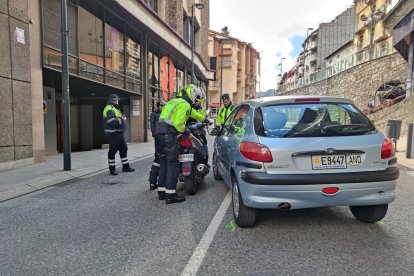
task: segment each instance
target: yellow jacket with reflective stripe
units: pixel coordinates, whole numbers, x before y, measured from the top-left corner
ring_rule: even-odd
[[[220,107],[217,118],[216,123],[217,126],[221,126],[226,120],[230,115],[235,108],[238,107],[234,104],[231,104],[230,106],[226,108],[224,105]]]
[[[199,113],[195,110],[194,111],[189,103],[185,100],[181,98],[176,98],[166,103],[162,110],[160,117],[159,122],[163,122],[168,124],[174,127],[178,132],[182,132],[185,130],[185,126],[186,122],[190,116],[198,121],[204,120],[204,116]]]
[[[123,115],[121,111],[110,102],[108,101],[103,111],[103,116],[104,128],[105,132],[125,131],[126,125],[123,119],[122,120]]]

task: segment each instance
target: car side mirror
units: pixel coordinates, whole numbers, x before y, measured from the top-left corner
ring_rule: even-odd
[[[214,136],[219,136],[220,134],[220,130],[216,127],[209,130],[209,135]]]

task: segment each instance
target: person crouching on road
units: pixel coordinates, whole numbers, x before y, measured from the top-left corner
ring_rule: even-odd
[[[135,170],[130,167],[127,156],[127,152],[128,148],[124,138],[124,132],[126,128],[126,122],[127,118],[122,112],[119,103],[119,96],[116,94],[111,94],[109,98],[103,111],[104,131],[109,144],[108,158],[109,170],[111,175],[117,175],[115,164],[115,154],[119,151],[120,156],[123,168],[122,169],[123,172],[134,172]]]
[[[150,190],[155,190],[157,187],[157,183],[160,165],[159,156],[155,148],[154,159],[149,176],[150,188]],[[165,105],[165,101],[164,100],[160,100],[157,104],[157,108],[151,113],[150,118],[150,126],[152,134],[152,137],[155,137],[156,126],[159,120],[162,109]]]
[[[191,113],[197,121],[201,121],[206,120],[204,116],[197,112],[192,112],[192,104],[197,101],[205,101],[205,94],[202,89],[190,83],[182,92],[181,97],[178,97],[166,103],[161,113],[155,134],[155,146],[160,158],[160,166],[158,186],[158,194],[160,200],[166,200],[166,204],[177,203],[185,201],[185,197],[177,195],[176,190],[177,180],[180,168],[178,158],[179,152],[178,135],[182,135],[185,139],[190,136],[190,131],[186,127],[186,123]]]

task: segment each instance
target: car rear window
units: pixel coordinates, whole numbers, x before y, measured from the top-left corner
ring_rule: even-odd
[[[359,110],[353,105],[345,103],[322,103],[287,104],[268,106],[257,108],[255,114],[255,130],[257,135],[271,137],[307,137],[338,136],[363,135],[376,131],[375,127],[369,119]]]

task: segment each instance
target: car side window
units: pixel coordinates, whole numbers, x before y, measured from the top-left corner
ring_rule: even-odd
[[[249,111],[249,106],[247,105],[242,105],[236,113],[235,111],[234,121],[233,119],[231,130],[232,133],[240,134],[244,132],[247,126],[248,122],[246,119],[247,116]]]
[[[226,136],[230,133],[230,128],[232,124],[235,114],[237,113],[239,108],[237,108],[237,109],[233,111],[224,123],[223,126],[222,130],[222,134]]]

